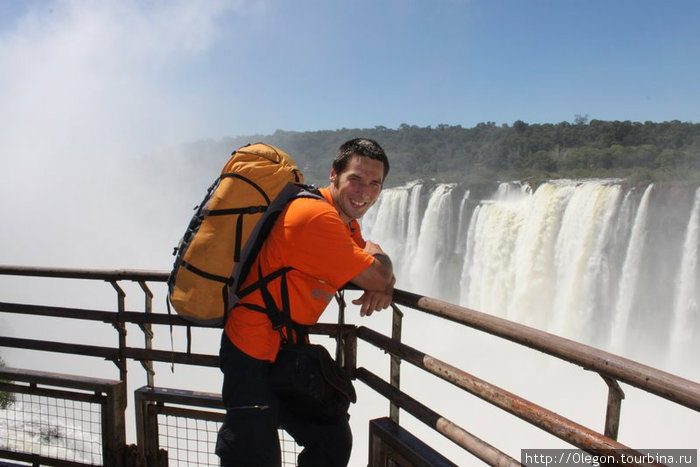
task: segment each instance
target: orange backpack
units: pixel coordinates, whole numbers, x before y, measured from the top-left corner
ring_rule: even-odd
[[[222,326],[227,312],[238,300],[236,292],[274,221],[290,200],[298,196],[314,196],[304,190],[303,175],[290,155],[275,147],[262,142],[242,147],[233,152],[221,174],[208,190],[204,200],[200,204],[175,252],[176,259],[168,281],[168,299],[179,315],[196,323]]]

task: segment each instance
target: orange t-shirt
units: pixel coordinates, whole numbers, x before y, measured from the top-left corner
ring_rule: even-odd
[[[326,201],[310,198],[302,198],[292,201],[282,212],[272,229],[241,288],[247,287],[258,279],[258,265],[262,267],[263,276],[284,267],[294,268],[286,274],[291,316],[294,322],[305,325],[315,324],[337,290],[373,263],[374,258],[363,251],[365,244],[358,224],[354,219],[349,226],[343,223],[333,205],[329,190],[325,188],[320,190]],[[245,303],[264,306],[261,291],[256,290],[240,300],[229,314],[225,328],[226,335],[240,350],[257,359],[274,361],[280,346],[281,337],[278,331],[273,330],[269,319],[265,313],[244,307]],[[268,284],[268,289],[275,301],[278,309],[282,309],[279,277]]]

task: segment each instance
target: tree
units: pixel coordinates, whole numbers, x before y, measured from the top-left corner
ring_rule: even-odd
[[[577,125],[584,125],[588,122],[589,118],[588,114],[583,115],[579,114],[575,114],[574,119],[574,124]]]
[[[668,148],[664,148],[656,158],[655,162],[658,167],[664,169],[673,169],[682,168],[684,161],[684,154],[680,150]]]
[[[513,127],[518,134],[520,134],[524,133],[527,129],[529,125],[521,120],[518,120],[514,122]]]

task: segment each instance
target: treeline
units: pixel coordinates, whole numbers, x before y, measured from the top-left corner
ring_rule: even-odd
[[[249,142],[264,141],[278,146],[293,155],[311,183],[326,184],[331,160],[339,144],[351,138],[361,136],[375,139],[384,147],[390,157],[391,171],[387,185],[393,186],[415,178],[433,178],[443,181],[475,183],[504,179],[531,180],[561,178],[616,177],[637,181],[700,179],[700,124],[675,121],[658,123],[650,122],[610,121],[590,120],[577,116],[575,123],[563,122],[556,124],[530,124],[520,121],[499,126],[492,122],[481,123],[472,128],[442,124],[435,127],[421,127],[404,124],[395,129],[379,126],[369,129],[345,129],[306,132],[278,131],[271,135],[257,135],[194,143],[187,152],[221,155]]]

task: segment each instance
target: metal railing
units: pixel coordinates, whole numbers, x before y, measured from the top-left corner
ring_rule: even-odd
[[[700,388],[699,384],[610,353],[516,323],[437,300],[396,290],[395,302],[481,330],[576,364],[587,370],[598,372],[609,386],[608,401],[604,435],[583,426],[476,377],[449,364],[365,327],[357,328],[358,337],[472,394],[589,453],[609,457],[618,457],[621,451],[634,451],[616,440],[623,394],[617,382],[621,381],[694,410],[700,411]],[[390,385],[360,367],[356,372],[357,377],[396,404],[479,458],[490,465],[520,465],[515,460],[398,390],[397,385]],[[397,363],[392,363],[392,375],[398,374]]]
[[[395,290],[393,309],[392,336],[385,336],[365,326],[346,325],[342,321],[344,304],[339,300],[339,324],[318,324],[310,331],[335,338],[337,342],[337,358],[351,375],[390,401],[389,418],[394,425],[400,426],[399,414],[402,409],[488,465],[520,465],[519,461],[509,456],[434,410],[426,403],[414,399],[401,389],[401,364],[404,360],[425,372],[445,381],[542,430],[592,454],[614,456],[630,448],[616,441],[623,395],[618,382],[622,382],[695,411],[700,411],[700,384],[601,350],[510,321],[442,301],[400,290]],[[539,351],[597,373],[603,378],[609,389],[604,433],[597,432],[468,373],[452,365],[402,342],[402,312],[399,306],[408,307],[431,316],[460,324]],[[0,266],[0,275],[48,277],[107,281],[117,293],[117,311],[108,311],[0,302],[0,312],[90,320],[111,324],[119,334],[117,347],[94,346],[82,344],[0,336],[0,346],[94,356],[114,361],[125,388],[127,379],[126,362],[132,360],[141,362],[147,374],[149,389],[155,391],[153,362],[162,362],[217,367],[218,356],[153,348],[153,325],[186,326],[188,330],[199,327],[174,315],[152,312],[153,295],[147,283],[161,283],[167,281],[167,273],[159,271],[115,270],[89,270]],[[358,361],[357,350],[358,341],[366,342],[390,354],[390,373],[387,381],[369,371]],[[125,305],[125,293],[120,284],[123,280],[139,283],[145,298],[143,311],[127,311]],[[144,332],[144,347],[127,346],[125,327],[127,323],[138,325]],[[140,439],[138,449],[145,449]]]
[[[220,394],[144,386],[135,391],[135,401],[138,457],[148,466],[166,465],[177,466],[198,466],[219,465],[219,460],[215,453],[215,444],[218,431],[225,418],[225,412]],[[279,430],[283,466],[295,466],[298,447],[292,438],[282,430]]]
[[[125,414],[126,404],[123,381],[61,375],[14,368],[0,368],[0,390],[14,395],[11,408],[21,406],[6,417],[6,437],[0,437],[0,457],[40,465],[121,465],[121,455],[125,441]],[[70,431],[74,441],[68,445],[62,442]]]

